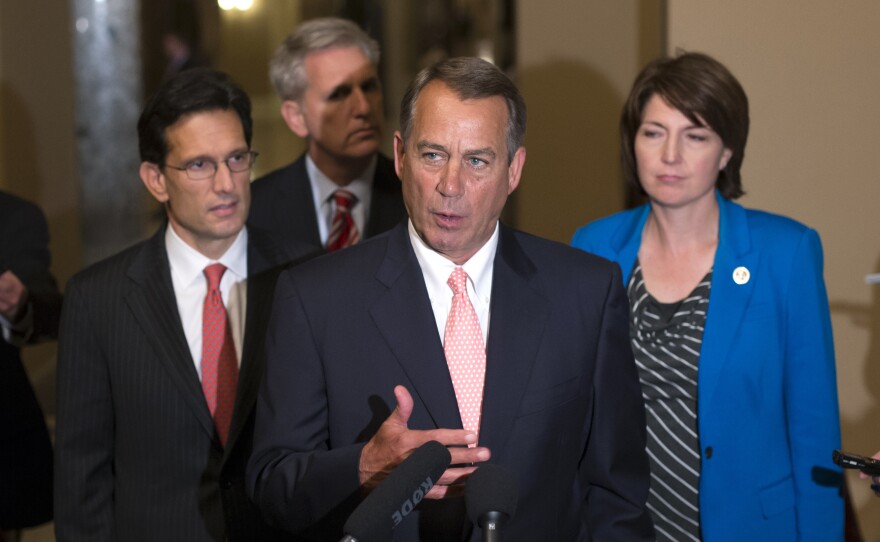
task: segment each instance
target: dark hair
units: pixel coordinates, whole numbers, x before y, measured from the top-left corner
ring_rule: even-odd
[[[195,68],[181,72],[163,84],[148,101],[138,121],[139,152],[141,160],[162,165],[169,151],[166,138],[166,129],[185,116],[196,113],[223,110],[234,110],[240,118],[246,142],[249,148],[252,137],[251,103],[247,94],[224,73],[206,68]]]
[[[332,17],[309,20],[301,24],[281,43],[274,53],[269,65],[270,79],[279,97],[283,100],[299,100],[305,92],[308,82],[304,66],[306,56],[310,53],[334,48],[353,47],[360,49],[373,65],[378,65],[380,57],[379,44],[351,20]]]
[[[443,60],[422,70],[410,84],[404,95],[401,103],[400,122],[401,136],[405,144],[412,130],[415,104],[421,92],[428,83],[436,80],[444,83],[462,100],[489,98],[499,96],[505,99],[508,111],[508,126],[507,130],[508,162],[511,162],[517,149],[523,145],[526,128],[526,105],[515,84],[495,65],[476,57],[460,57]]]
[[[621,115],[620,128],[622,169],[624,180],[640,193],[645,194],[639,180],[634,148],[635,137],[642,122],[643,110],[650,98],[656,95],[661,97],[668,105],[678,110],[696,125],[706,125],[719,135],[725,148],[730,149],[732,154],[725,168],[719,172],[716,187],[725,199],[735,199],[744,194],[740,174],[749,128],[748,98],[740,84],[724,65],[706,54],[698,53],[685,53],[674,58],[662,58],[649,63],[636,78]]]

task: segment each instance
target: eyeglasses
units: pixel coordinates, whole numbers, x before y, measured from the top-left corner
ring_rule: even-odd
[[[220,164],[213,160],[205,158],[199,158],[186,163],[182,167],[164,164],[165,167],[185,172],[188,178],[192,180],[204,180],[214,177]],[[222,161],[232,173],[239,173],[247,171],[251,169],[259,153],[254,151],[244,151],[242,152],[237,152]]]

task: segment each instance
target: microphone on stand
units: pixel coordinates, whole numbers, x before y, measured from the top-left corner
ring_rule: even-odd
[[[515,514],[518,496],[515,478],[510,470],[497,464],[487,463],[479,466],[475,472],[468,477],[465,487],[465,501],[468,514],[473,523],[479,526],[482,530],[482,542],[500,542],[503,538],[500,533]]]
[[[422,445],[396,467],[360,504],[350,515],[343,528],[345,535],[339,542],[387,542],[391,539],[392,531],[421,501],[451,463],[451,455],[445,446],[435,441],[429,441]]]

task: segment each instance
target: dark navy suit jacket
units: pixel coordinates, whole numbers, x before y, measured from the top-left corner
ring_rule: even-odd
[[[284,237],[322,249],[312,190],[306,167],[306,155],[304,154],[293,163],[259,178],[252,183],[252,199],[248,224]],[[401,184],[395,173],[393,161],[379,153],[373,184],[368,222],[365,232],[361,232],[363,238],[374,236],[394,227],[406,214],[401,191]]]
[[[653,531],[645,505],[649,482],[642,397],[628,340],[627,305],[618,267],[592,255],[502,227],[494,267],[480,444],[491,448],[492,460],[513,470],[519,486],[518,512],[504,534],[507,541],[653,540]],[[248,486],[270,521],[320,540],[337,540],[342,534],[342,524],[359,500],[358,460],[363,446],[396,405],[392,390],[397,383],[406,386],[415,400],[410,429],[461,428],[458,408],[423,276],[404,222],[386,234],[283,273],[279,280],[267,342],[267,370],[258,401],[254,451],[248,470]],[[478,539],[479,533],[463,518],[461,498],[437,502],[424,501],[395,531],[395,541]]]

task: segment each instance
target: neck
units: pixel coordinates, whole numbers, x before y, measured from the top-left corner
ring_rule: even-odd
[[[346,186],[361,175],[369,165],[375,154],[370,154],[364,157],[354,158],[341,158],[329,155],[314,147],[309,150],[309,155],[312,160],[320,171],[336,184],[341,187]]]
[[[672,251],[685,250],[695,247],[717,244],[719,224],[719,207],[714,197],[704,205],[690,205],[678,208],[670,208],[652,204],[650,213],[646,223],[643,235]]]

